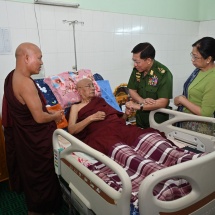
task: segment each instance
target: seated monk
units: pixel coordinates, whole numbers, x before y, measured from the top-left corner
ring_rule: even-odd
[[[93,84],[91,80],[86,78],[79,81],[76,86],[79,93],[81,97],[81,102],[77,104],[72,105],[70,112],[69,122],[68,129],[69,133],[73,135],[88,145],[97,150],[107,155],[111,147],[117,143],[122,143],[131,146],[136,139],[142,134],[155,131],[153,128],[142,129],[134,125],[126,125],[126,120],[127,116],[131,114],[131,110],[126,109],[124,113],[118,111],[109,105],[103,98],[95,96],[95,89]]]

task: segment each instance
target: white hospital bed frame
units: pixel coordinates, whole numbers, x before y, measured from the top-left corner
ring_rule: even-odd
[[[159,130],[165,132],[166,136],[180,146],[185,145],[198,149],[202,151],[211,152],[203,157],[160,170],[151,174],[144,179],[140,186],[138,195],[139,201],[139,207],[140,215],[184,215],[188,214],[197,215],[204,214],[211,215],[215,214],[215,175],[214,171],[215,165],[215,137],[186,130],[171,125],[180,121],[203,121],[215,123],[215,118],[201,117],[166,109],[159,109],[150,113],[150,126]],[[102,215],[130,215],[131,182],[125,170],[115,162],[103,154],[93,149],[63,130],[57,129],[53,135],[53,142],[55,158],[55,165],[56,173],[68,183],[71,203],[78,211],[81,214],[89,215],[93,214]],[[113,171],[117,173],[122,182],[122,192],[117,191],[110,187],[102,180],[88,169],[71,156],[71,153],[76,151],[83,152],[91,156],[109,166]],[[186,196],[176,200],[166,202],[158,200],[152,193],[154,186],[161,181],[175,177],[184,178],[192,185],[192,191]],[[154,121],[154,114],[157,112],[162,112],[170,115],[170,119],[164,123],[158,124]],[[62,150],[59,144],[59,135],[69,141],[71,145],[67,148]]]

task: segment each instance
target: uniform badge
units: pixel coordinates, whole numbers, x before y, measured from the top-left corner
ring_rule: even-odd
[[[136,72],[136,81],[139,82],[140,82],[141,74],[140,72]]]
[[[162,68],[158,68],[159,72],[162,74],[164,74],[166,71]]]
[[[148,85],[155,86],[156,86],[158,82],[158,78],[155,74],[154,76],[149,78]]]
[[[154,72],[152,69],[150,72],[151,77],[152,75],[153,77]]]

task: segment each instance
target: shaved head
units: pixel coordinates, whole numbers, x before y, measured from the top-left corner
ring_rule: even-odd
[[[28,54],[29,54],[36,51],[40,51],[40,48],[37,46],[35,44],[26,42],[27,43],[23,43],[18,46],[15,53],[15,57],[18,58],[21,56]]]
[[[26,43],[21,43],[17,48],[15,52],[16,62],[16,71],[18,71],[26,75],[27,76],[36,74],[40,74],[39,73],[43,64],[42,59],[42,53],[39,47],[33,43],[25,42]]]
[[[77,82],[76,87],[77,90],[82,99],[82,101],[85,100],[83,101],[88,101],[93,97],[95,96],[95,87],[92,80],[88,78],[84,78]]]
[[[76,86],[78,87],[76,88],[82,87],[88,84],[91,84],[92,82],[92,80],[88,78],[83,78],[85,79],[81,79],[81,80],[77,82]]]

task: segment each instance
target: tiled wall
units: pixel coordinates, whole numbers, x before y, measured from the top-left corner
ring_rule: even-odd
[[[206,36],[210,36],[214,38],[215,38],[215,20],[210,20],[212,21],[206,21],[200,22],[199,27],[199,36],[200,38]]]
[[[191,45],[201,36],[214,35],[214,29],[215,21],[200,22],[184,21],[169,19],[148,17],[95,11],[61,7],[37,5],[0,0],[0,28],[9,28],[11,35],[12,52],[10,54],[0,55],[0,99],[2,99],[3,91],[3,83],[6,76],[15,66],[15,62],[14,53],[17,46],[21,43],[27,41],[32,42],[41,47],[43,53],[44,69],[45,76],[71,70],[75,64],[73,28],[72,25],[63,24],[62,20],[68,20],[72,21],[77,20],[84,23],[84,25],[79,24],[75,25],[77,60],[78,69],[84,68],[91,69],[93,73],[98,73],[110,81],[112,89],[121,83],[127,82],[132,70],[132,57],[131,50],[138,43],[147,41],[153,44],[157,52],[156,59],[166,65],[172,71],[174,78],[174,96],[181,94],[183,82],[194,69],[190,60]]]

